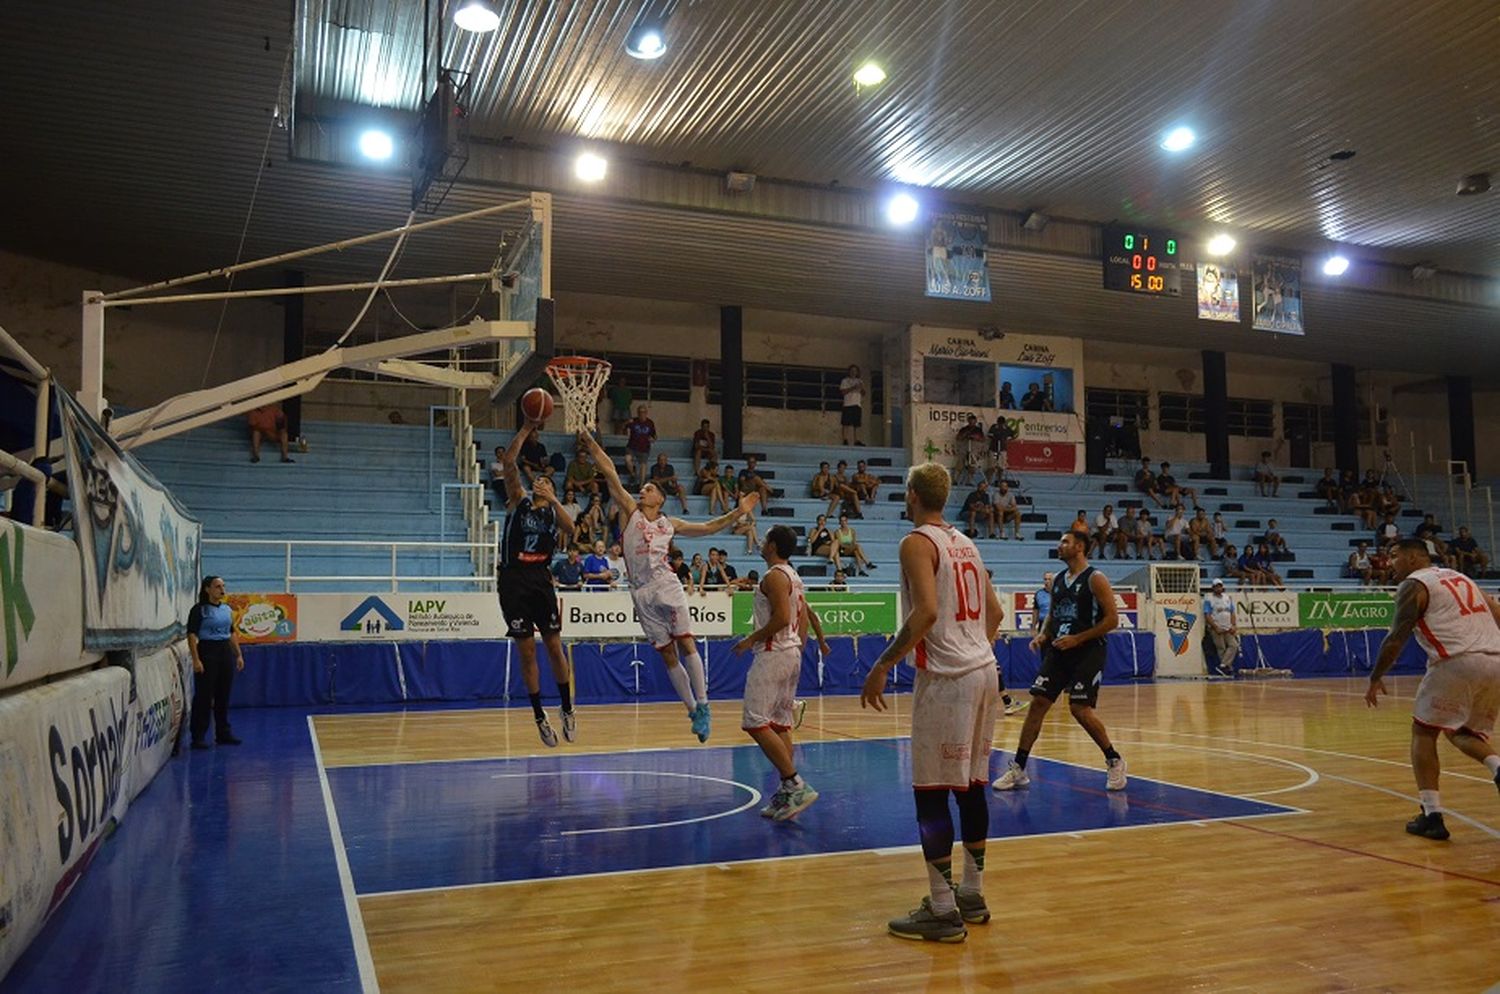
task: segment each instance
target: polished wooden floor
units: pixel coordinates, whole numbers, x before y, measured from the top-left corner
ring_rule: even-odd
[[[1103,689],[1099,709],[1134,775],[1293,805],[1309,813],[1272,818],[1008,839],[991,844],[985,889],[996,918],[959,945],[910,943],[886,935],[884,921],[915,906],[926,886],[918,854],[868,852],[359,898],[381,991],[1182,991],[1483,991],[1500,981],[1500,797],[1480,766],[1443,744],[1443,798],[1453,839],[1441,844],[1404,835],[1402,825],[1416,810],[1408,761],[1408,704],[1415,679],[1392,680],[1394,698],[1370,713],[1356,680],[1157,684]],[[490,710],[318,717],[315,726],[328,767],[543,754],[527,710]],[[685,723],[676,705],[585,707],[578,742],[558,751],[587,753],[684,746]],[[857,698],[813,700],[800,736],[807,740],[893,736],[907,732],[906,697],[887,716],[860,711]],[[1045,728],[1036,755],[1096,765],[1099,754],[1059,707]],[[735,707],[724,702],[714,744],[733,744]],[[1004,719],[996,743],[1013,749],[1020,718]]]

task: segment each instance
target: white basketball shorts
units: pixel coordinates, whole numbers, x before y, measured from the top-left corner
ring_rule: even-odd
[[[662,649],[677,638],[691,637],[691,617],[688,607],[686,593],[678,580],[674,577],[653,582],[643,588],[632,588],[631,592],[636,615],[646,638],[655,648]]]
[[[993,666],[984,666],[958,677],[935,676],[924,670],[917,670],[913,697],[911,749],[913,786],[919,788],[943,787],[961,790],[988,782],[995,723],[999,712],[1000,693]]]
[[[1430,664],[1418,688],[1413,708],[1413,717],[1420,724],[1452,731],[1464,729],[1486,740],[1493,730],[1500,707],[1500,656],[1480,654],[1462,654]]]
[[[793,722],[792,707],[801,670],[801,649],[779,649],[768,651],[756,650],[747,676],[743,700],[742,727],[746,731],[769,727],[778,732],[789,730]]]

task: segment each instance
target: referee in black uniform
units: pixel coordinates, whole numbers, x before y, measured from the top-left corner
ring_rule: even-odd
[[[1066,688],[1071,714],[1104,753],[1107,769],[1106,789],[1121,790],[1126,786],[1126,763],[1112,745],[1107,730],[1094,711],[1106,658],[1105,635],[1119,625],[1114,593],[1107,578],[1087,563],[1088,533],[1070,530],[1059,540],[1059,557],[1067,568],[1054,577],[1050,610],[1043,630],[1030,642],[1033,649],[1043,653],[1041,668],[1031,688],[1033,704],[1023,725],[1016,754],[1004,775],[994,782],[996,792],[1027,787],[1030,782],[1025,766],[1048,711]]]
[[[519,650],[523,676],[542,743],[554,748],[559,741],[543,710],[535,641],[535,632],[540,631],[561,696],[561,722],[564,739],[573,742],[577,731],[571,691],[569,666],[560,640],[561,616],[550,566],[560,535],[568,542],[575,531],[574,523],[557,498],[550,477],[542,473],[535,475],[530,495],[524,488],[518,466],[519,452],[526,441],[541,425],[528,421],[515,435],[502,462],[509,501],[501,542],[497,584],[501,608],[507,624],[508,634]]]

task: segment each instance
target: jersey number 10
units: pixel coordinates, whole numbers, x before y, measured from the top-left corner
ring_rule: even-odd
[[[971,562],[955,563],[954,572],[957,607],[955,620],[961,622],[980,618],[983,607],[980,580],[977,566]]]

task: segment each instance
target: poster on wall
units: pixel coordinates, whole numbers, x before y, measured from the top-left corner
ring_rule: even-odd
[[[1302,263],[1300,258],[1287,256],[1254,255],[1252,271],[1253,315],[1252,325],[1253,329],[1296,335],[1304,335],[1301,297],[1301,277]]]
[[[297,623],[297,595],[288,593],[234,593],[225,597],[232,613],[232,628],[240,643],[252,644],[296,641]]]
[[[1210,262],[1198,262],[1197,267],[1197,287],[1198,317],[1203,320],[1236,322],[1240,320],[1237,270],[1233,267]]]
[[[954,212],[934,215],[927,237],[925,257],[926,295],[930,297],[986,302],[992,300],[986,257],[988,234],[987,221],[984,215]]]

